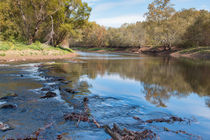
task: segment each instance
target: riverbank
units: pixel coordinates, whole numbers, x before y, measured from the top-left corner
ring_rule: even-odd
[[[14,42],[0,41],[0,62],[4,62],[29,61],[48,60],[62,59],[66,59],[71,58],[76,56],[76,54],[73,50],[59,47],[54,47],[37,42],[30,45],[26,45],[22,43]]]
[[[169,51],[169,49],[165,50],[164,47],[143,47],[139,48],[135,47],[131,48],[129,47],[111,48],[83,48],[81,47],[74,48],[72,49],[76,50],[91,52],[102,52],[106,53],[113,52],[124,53],[128,53],[139,54],[139,55],[143,54],[157,56],[169,56],[178,58],[182,58],[199,59],[210,60],[210,47],[208,46],[203,46],[201,47],[196,47],[184,49],[176,47],[172,47]]]

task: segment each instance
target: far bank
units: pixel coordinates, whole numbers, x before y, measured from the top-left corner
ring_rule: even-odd
[[[100,47],[102,48],[94,47],[74,47],[73,50],[85,51],[92,52],[111,52],[126,53],[139,54],[139,55],[143,54],[155,56],[169,56],[179,58],[184,58],[197,59],[210,60],[210,46],[199,46],[201,47],[197,47],[185,48],[185,49],[177,47],[173,47],[170,49],[166,49],[163,47],[117,47],[113,48],[109,47]]]

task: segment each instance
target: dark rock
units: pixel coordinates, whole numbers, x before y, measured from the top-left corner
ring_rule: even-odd
[[[49,91],[51,89],[49,88],[42,88],[41,91]]]
[[[14,93],[10,93],[5,96],[0,98],[0,100],[5,100],[15,97],[19,96],[18,95]]]
[[[89,100],[86,96],[83,100],[83,102],[88,102]]]
[[[67,88],[69,89],[64,89],[64,91],[65,91],[72,94],[76,94],[77,92],[72,89]]]
[[[73,81],[61,81],[62,84],[68,84],[72,82]]]
[[[48,98],[52,98],[57,96],[57,94],[53,92],[47,92],[45,96],[41,97],[43,99]]]
[[[0,105],[0,109],[14,109],[18,107],[15,105],[9,104],[5,104],[1,106]]]
[[[59,82],[65,81],[65,78],[61,77],[54,79],[57,81],[61,81]]]

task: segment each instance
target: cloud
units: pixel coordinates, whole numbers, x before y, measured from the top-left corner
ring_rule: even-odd
[[[97,23],[104,26],[109,27],[120,27],[122,24],[127,23],[136,23],[138,21],[142,21],[146,18],[143,17],[143,15],[138,14],[135,14],[131,15],[127,15],[115,17],[105,18],[100,18],[95,20],[96,22]]]

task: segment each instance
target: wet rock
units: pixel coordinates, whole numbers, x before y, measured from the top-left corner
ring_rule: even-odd
[[[88,102],[89,100],[86,96],[83,100],[84,103]]]
[[[61,82],[65,81],[65,78],[63,77],[62,77],[55,78],[55,81],[60,81]]]
[[[5,100],[15,97],[19,96],[15,93],[10,93],[5,96],[1,97],[0,96],[0,100]]]
[[[68,84],[72,82],[73,81],[61,81],[62,84]]]
[[[51,89],[49,88],[42,88],[41,91],[49,91]]]
[[[74,90],[69,88],[65,88],[67,89],[64,89],[64,91],[69,93],[74,94],[79,93]]]
[[[56,97],[58,95],[56,93],[52,92],[47,92],[45,96],[41,97],[41,99],[50,98]]]
[[[2,131],[6,131],[11,130],[10,126],[9,125],[2,122],[0,122],[0,130]]]
[[[17,108],[17,106],[12,104],[3,104],[5,105],[1,105],[0,108],[1,109],[13,109]]]

